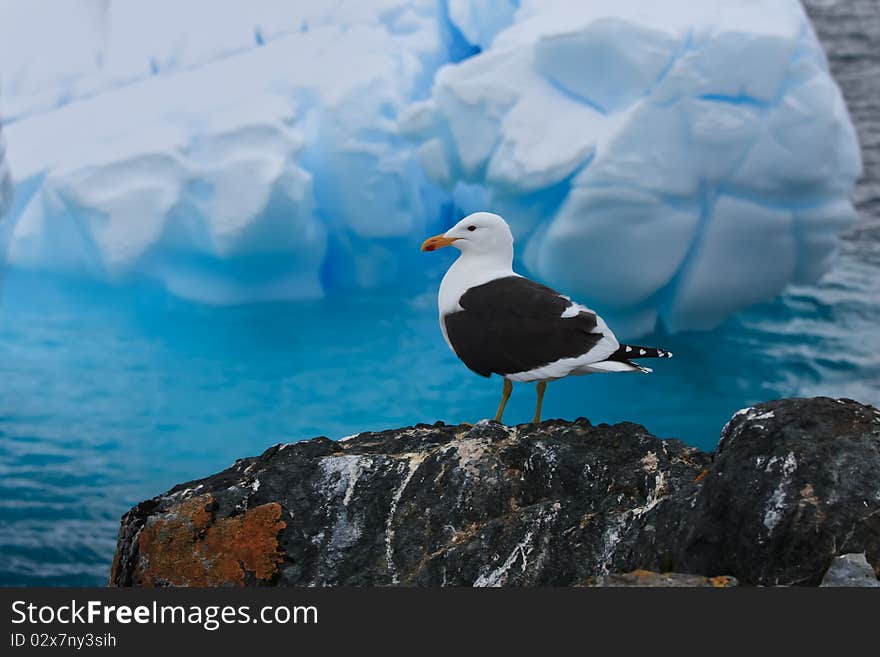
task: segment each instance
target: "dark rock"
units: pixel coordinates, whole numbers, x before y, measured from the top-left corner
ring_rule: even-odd
[[[619,585],[641,569],[683,575],[651,575],[657,583],[690,581],[702,586],[714,576],[729,575],[749,584],[818,584],[835,555],[863,550],[874,565],[880,564],[880,412],[855,402],[820,399],[776,401],[739,412],[725,428],[716,457],[674,440],[658,440],[637,424],[593,426],[585,419],[506,427],[488,421],[472,427],[437,424],[361,435],[337,442],[324,438],[272,447],[259,457],[241,460],[222,473],[178,487],[136,507],[123,517],[110,584],[120,586],[185,585]]]
[[[880,580],[867,560],[865,554],[848,554],[835,558],[822,580],[820,587],[875,587],[880,588]]]
[[[694,500],[675,565],[687,572],[704,572],[708,569],[733,574],[743,581],[767,585],[818,584],[835,555],[864,551],[872,565],[880,564],[880,415],[876,409],[850,400],[819,398],[783,400],[763,404],[738,412],[724,428],[714,462]]]

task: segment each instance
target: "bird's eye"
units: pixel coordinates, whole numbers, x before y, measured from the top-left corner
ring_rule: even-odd
[[[471,232],[476,230],[476,226],[472,225],[468,227],[467,230]]]

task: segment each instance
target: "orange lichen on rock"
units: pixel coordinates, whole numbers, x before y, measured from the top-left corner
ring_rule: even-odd
[[[148,520],[139,537],[139,560],[135,576],[137,586],[244,586],[246,573],[253,573],[258,580],[270,580],[278,571],[278,565],[284,558],[279,550],[277,536],[286,525],[281,519],[281,506],[276,503],[268,503],[249,510],[240,515],[213,520],[214,499],[209,493],[183,502],[166,513]]]
[[[627,573],[615,573],[588,578],[585,583],[586,586],[615,587],[673,587],[677,588],[688,587],[710,587],[723,588],[737,586],[738,582],[734,577],[722,576],[710,578],[699,575],[683,573],[667,572],[660,573],[644,569],[638,569]]]
[[[120,552],[118,549],[116,553],[115,553],[112,561],[108,586],[114,586],[116,581],[119,570],[120,562]]]
[[[734,582],[732,578],[727,576],[716,576],[709,579],[711,586],[717,588],[727,588],[733,586]]]
[[[204,542],[205,554],[207,558],[212,559],[218,573],[222,573],[223,581],[232,581],[240,585],[244,583],[244,571],[253,572],[257,579],[270,580],[277,572],[277,565],[284,559],[278,548],[277,535],[286,525],[281,519],[281,506],[276,503],[269,503],[254,508],[239,516],[221,519],[207,531]]]

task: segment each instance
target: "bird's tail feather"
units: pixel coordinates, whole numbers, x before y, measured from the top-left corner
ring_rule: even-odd
[[[620,344],[618,350],[608,357],[608,360],[629,361],[629,360],[645,358],[670,358],[673,356],[672,352],[666,350],[655,348],[634,345]]]

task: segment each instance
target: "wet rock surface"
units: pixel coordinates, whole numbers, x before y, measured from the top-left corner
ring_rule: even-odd
[[[507,427],[486,421],[473,427],[437,424],[359,435],[340,441],[321,438],[273,447],[216,475],[183,485],[133,508],[123,518],[109,584],[119,586],[257,585],[360,586],[387,585],[453,586],[618,585],[699,586],[819,584],[835,556],[861,552],[875,569],[880,563],[880,411],[853,401],[817,398],[778,400],[740,411],[724,428],[716,454],[705,453],[676,440],[659,440],[638,424],[594,425],[584,419]]]

